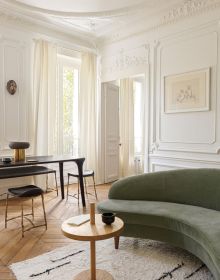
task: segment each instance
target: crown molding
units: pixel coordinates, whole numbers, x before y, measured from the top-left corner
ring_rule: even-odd
[[[15,26],[22,31],[26,31],[39,34],[46,35],[46,36],[64,40],[70,43],[72,43],[80,47],[81,46],[92,50],[96,49],[96,45],[94,39],[91,35],[87,36],[83,34],[79,34],[77,31],[73,33],[73,30],[69,28],[65,28],[65,30],[60,26],[53,23],[46,22],[39,18],[31,18],[27,16],[14,12],[9,11],[0,5],[0,24],[8,26]]]
[[[161,12],[159,15],[152,15],[150,18],[146,19],[146,17],[140,17],[135,23],[135,21],[131,24],[131,28],[121,29],[111,33],[112,34],[105,34],[105,36],[99,38],[98,41],[99,46],[102,46],[108,44],[114,43],[121,40],[147,32],[172,24],[174,24],[179,21],[192,16],[202,14],[206,12],[214,10],[220,7],[220,0],[184,0],[182,4],[177,5],[169,10]]]
[[[183,4],[178,7],[172,9],[165,15],[164,16],[161,23],[163,25],[165,24],[174,22],[182,18],[188,17],[189,16],[194,15],[201,12],[207,11],[207,9],[214,9],[220,5],[220,1],[218,0],[185,0]]]
[[[148,7],[146,3],[141,6],[138,4],[134,7],[126,8],[113,11],[93,13],[73,13],[49,12],[43,9],[37,8],[20,3],[18,3],[14,0],[0,0],[0,23],[8,23],[25,28],[34,32],[50,34],[54,37],[59,36],[70,42],[85,46],[89,48],[96,49],[97,45],[100,47],[126,39],[132,36],[136,36],[172,24],[189,17],[201,14],[205,12],[214,10],[220,7],[220,0],[173,0],[170,4],[166,4],[166,8],[159,7],[160,11],[149,14]]]

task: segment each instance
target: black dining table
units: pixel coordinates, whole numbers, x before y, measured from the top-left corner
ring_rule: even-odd
[[[62,199],[66,198],[65,197],[64,188],[64,183],[63,166],[65,162],[75,162],[78,168],[79,179],[81,195],[82,203],[83,207],[85,207],[86,206],[84,189],[83,174],[83,166],[85,159],[86,158],[75,158],[71,156],[27,156],[25,160],[23,161],[14,161],[12,158],[12,161],[7,163],[1,160],[0,161],[0,170],[4,168],[6,169],[9,168],[13,168],[25,166],[29,166],[41,164],[59,163],[60,182],[61,194]],[[4,172],[0,172],[0,179],[5,179]],[[14,177],[13,175],[11,178]],[[6,177],[9,178],[11,177]]]

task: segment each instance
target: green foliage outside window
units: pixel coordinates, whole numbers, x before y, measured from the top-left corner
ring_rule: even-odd
[[[73,136],[73,114],[74,90],[74,69],[65,67],[63,70],[63,134],[66,136]]]

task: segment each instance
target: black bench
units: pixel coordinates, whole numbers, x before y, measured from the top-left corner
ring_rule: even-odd
[[[19,177],[32,176],[37,175],[50,174],[54,173],[55,177],[56,185],[56,191],[58,196],[57,180],[56,175],[56,170],[51,169],[44,166],[32,165],[34,166],[16,167],[12,167],[8,168],[0,169],[0,179],[6,179]],[[46,192],[48,189],[48,182],[47,185]]]
[[[47,174],[52,173],[56,173],[56,171],[52,169],[48,168],[44,166],[28,166],[24,167],[12,167],[8,168],[0,169],[0,179],[5,179],[10,178],[21,177],[30,176]]]

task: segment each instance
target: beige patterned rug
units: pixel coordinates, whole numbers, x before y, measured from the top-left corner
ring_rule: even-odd
[[[106,270],[112,274],[115,280],[166,280],[170,279],[175,280],[181,280],[185,279],[194,280],[209,280],[214,279],[207,268],[198,259],[187,252],[164,243],[155,241],[121,237],[119,250],[114,250],[113,239],[98,241],[96,244],[97,268]],[[10,267],[14,273],[18,280],[57,280],[61,279],[66,280],[70,280],[81,271],[89,268],[89,242],[74,242],[74,244],[69,245],[25,261],[12,264]]]

